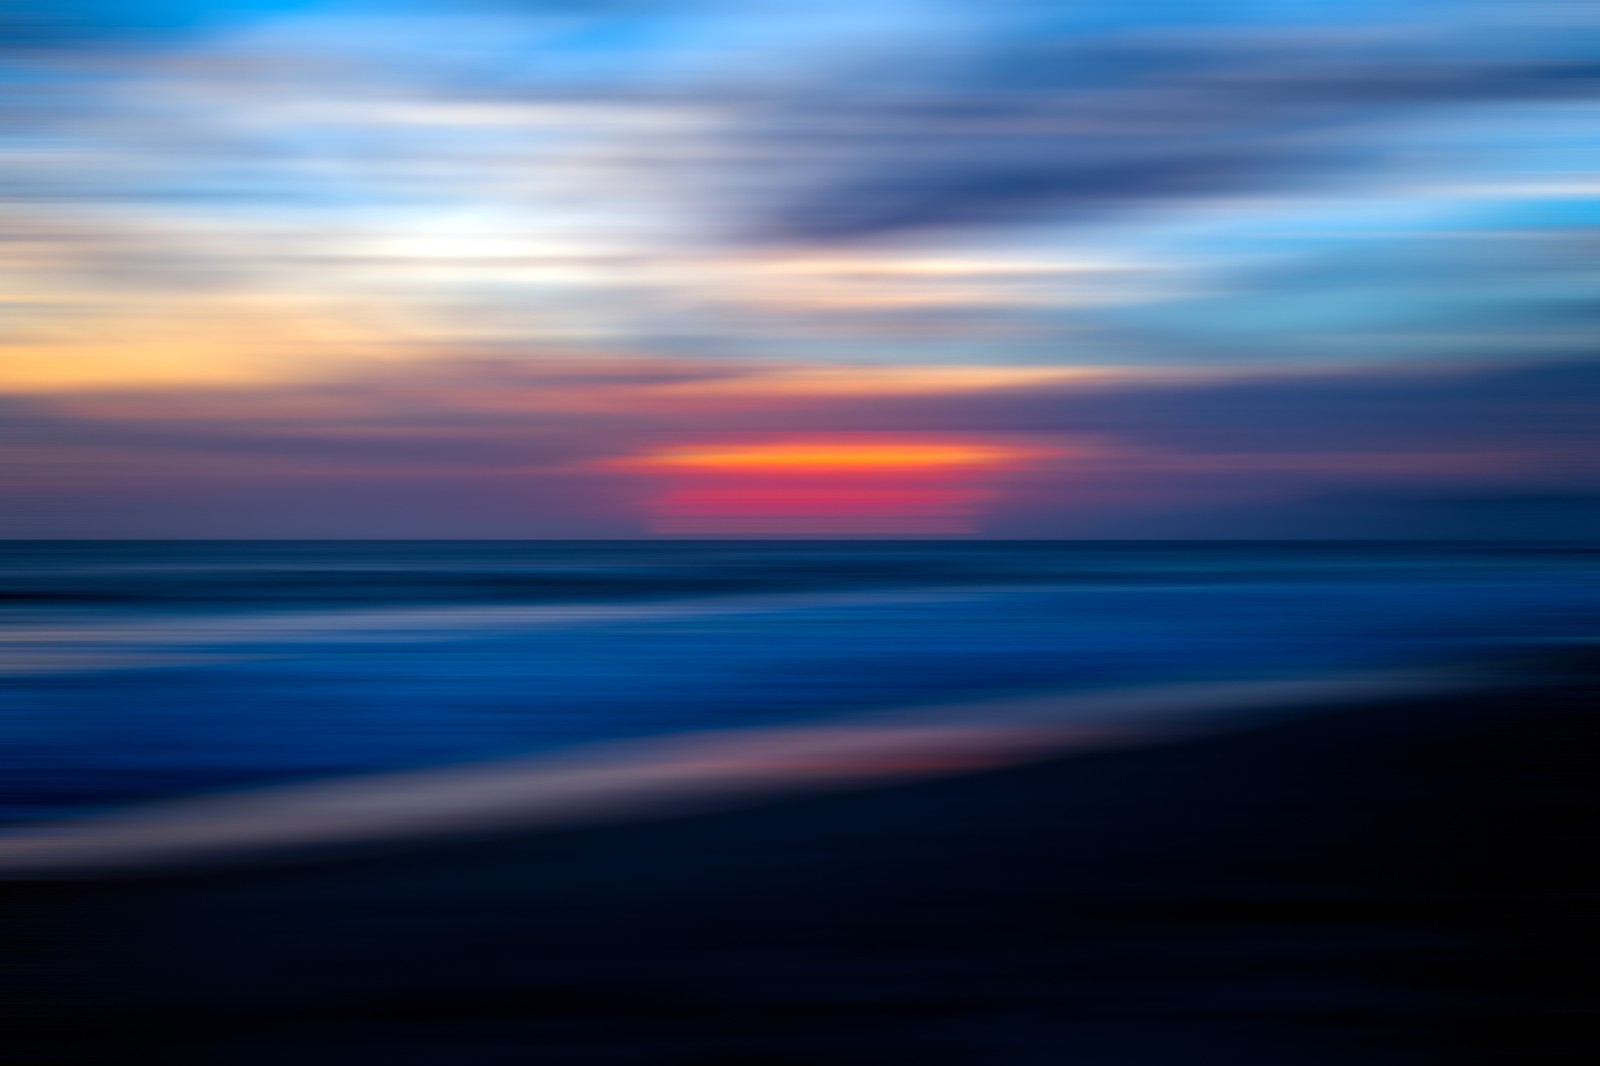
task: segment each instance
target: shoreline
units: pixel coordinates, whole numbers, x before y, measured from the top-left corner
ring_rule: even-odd
[[[1073,690],[908,709],[877,710],[801,724],[623,739],[517,758],[337,778],[146,803],[107,813],[14,827],[0,842],[0,879],[113,877],[215,866],[271,864],[352,847],[439,843],[462,837],[667,818],[752,805],[799,794],[846,791],[926,778],[971,773],[1066,755],[1148,744],[1240,727],[1271,711],[1275,717],[1381,700],[1439,696],[1511,681],[1476,670],[1432,668],[1357,671],[1271,680],[1178,683],[1087,691]]]

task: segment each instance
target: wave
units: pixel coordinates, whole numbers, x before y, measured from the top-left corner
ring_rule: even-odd
[[[1268,708],[1280,714],[1355,702],[1440,695],[1484,685],[1483,672],[1435,669],[1357,673],[1250,682],[1156,686],[1092,694],[1049,693],[1014,699],[855,715],[813,724],[602,744],[550,755],[320,782],[153,804],[105,816],[32,827],[0,841],[0,877],[82,877],[277,859],[319,849],[515,829],[548,828],[701,812],[797,792],[838,789],[979,770],[1077,751],[1100,750],[1226,728]]]

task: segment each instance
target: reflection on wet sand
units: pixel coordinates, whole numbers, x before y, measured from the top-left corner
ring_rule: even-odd
[[[1142,743],[1225,726],[1254,711],[1282,712],[1366,700],[1448,692],[1484,682],[1481,672],[1409,669],[1266,681],[1155,686],[1098,693],[1058,693],[908,711],[877,712],[787,728],[735,730],[599,744],[552,755],[364,777],[151,804],[121,813],[37,826],[0,843],[0,874],[19,876],[85,876],[151,867],[271,859],[288,850],[654,817],[729,806],[777,795],[974,771],[1063,753]]]

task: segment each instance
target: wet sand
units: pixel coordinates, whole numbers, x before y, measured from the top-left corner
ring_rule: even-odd
[[[1215,734],[861,791],[796,797],[665,821],[520,833],[271,867],[94,881],[36,881],[12,885],[32,955],[33,1014],[45,1061],[273,1064],[848,1066],[867,1063],[1116,1066],[1369,1066],[1446,1063],[1578,1063],[1598,1050],[1579,1030],[1599,902],[1594,874],[1593,671],[1565,665],[1559,679],[1450,696],[1397,698]]]

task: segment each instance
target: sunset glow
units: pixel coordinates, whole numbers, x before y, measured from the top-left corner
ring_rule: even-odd
[[[20,102],[0,134],[0,305],[0,537],[627,539],[692,524],[726,537],[738,523],[879,534],[881,524],[1016,537],[1585,537],[1595,524],[1591,300],[1596,159],[1571,134],[1590,114],[1584,4],[1196,4],[907,2],[702,5],[286,2],[146,4],[24,2],[4,71]]]
[[[672,469],[741,472],[802,473],[915,472],[1003,466],[1020,460],[1030,454],[1022,450],[995,445],[954,442],[899,443],[807,441],[803,440],[755,444],[670,450],[641,458],[642,466]]]
[[[625,467],[653,473],[665,481],[665,487],[649,501],[652,529],[658,533],[705,535],[898,535],[965,534],[977,531],[982,506],[995,498],[994,476],[1046,453],[1041,449],[996,442],[953,439],[808,438],[672,448],[623,462]]]

